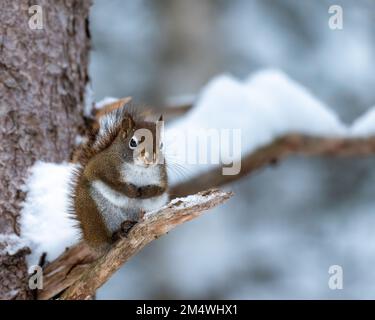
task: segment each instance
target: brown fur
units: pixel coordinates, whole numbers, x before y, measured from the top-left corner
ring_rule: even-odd
[[[111,242],[112,236],[106,225],[101,213],[97,207],[96,203],[90,192],[91,188],[91,183],[98,180],[103,182],[112,189],[130,198],[146,199],[161,195],[166,192],[168,185],[167,174],[165,164],[157,164],[161,166],[161,179],[162,183],[159,185],[148,185],[140,187],[121,181],[120,176],[121,167],[124,162],[133,163],[133,151],[128,147],[129,141],[137,129],[144,128],[151,130],[155,138],[156,130],[155,124],[141,119],[133,112],[131,114],[127,107],[122,107],[111,111],[117,120],[114,126],[105,130],[105,135],[94,134],[92,138],[83,146],[77,159],[81,166],[79,170],[77,170],[72,199],[73,203],[72,207],[74,216],[79,222],[82,231],[83,237],[90,246],[100,251],[108,247]],[[158,149],[156,145],[156,138],[155,140],[154,150]]]
[[[74,210],[77,220],[79,221],[83,237],[88,244],[93,248],[95,248],[99,251],[104,251],[107,247],[108,243],[110,243],[111,235],[106,227],[102,217],[96,205],[89,192],[89,182],[86,178],[82,176],[77,183],[74,199]]]

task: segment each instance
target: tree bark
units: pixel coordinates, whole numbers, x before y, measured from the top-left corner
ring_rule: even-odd
[[[27,250],[19,248],[16,253],[11,250],[20,235],[19,221],[21,205],[24,196],[21,187],[27,174],[27,170],[37,160],[60,162],[69,159],[78,129],[84,124],[82,114],[85,88],[88,78],[87,70],[89,47],[88,14],[91,1],[59,0],[55,1],[39,0],[43,15],[43,29],[32,29],[29,25],[29,19],[33,14],[29,12],[29,7],[33,4],[28,1],[2,0],[0,14],[0,147],[0,280],[0,299],[26,299],[31,297],[28,287],[28,278],[25,257]]]

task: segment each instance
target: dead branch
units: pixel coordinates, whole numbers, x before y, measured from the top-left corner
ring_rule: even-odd
[[[45,300],[55,297],[75,282],[82,274],[85,269],[97,258],[94,252],[90,250],[88,246],[83,242],[80,243],[71,248],[66,250],[63,254],[44,268],[43,273],[43,289],[38,291],[37,295],[38,299]]]
[[[163,114],[164,118],[167,122],[175,119],[184,115],[193,108],[193,104],[186,103],[186,104],[177,105],[164,107],[157,111]]]
[[[95,293],[97,289],[107,281],[114,272],[118,270],[121,266],[150,242],[165,234],[178,225],[198,217],[204,211],[224,202],[232,196],[232,193],[212,189],[189,197],[173,200],[166,206],[151,214],[146,214],[145,218],[132,229],[127,238],[122,239],[115,243],[106,254],[101,257],[97,258],[83,242],[68,250],[57,259],[47,266],[44,271],[44,289],[38,292],[38,299],[49,299],[55,297],[63,291],[60,299],[90,299]]]
[[[184,115],[190,110],[191,110],[193,106],[195,101],[193,99],[192,101],[183,103],[179,103],[169,104],[168,105],[148,110],[148,112],[158,118],[160,114],[163,114],[164,120],[169,121]],[[99,119],[106,114],[119,108],[123,106],[123,105],[132,101],[132,97],[125,97],[115,101],[102,106],[100,109],[93,109],[92,116],[95,120],[94,124],[89,123],[88,131],[91,131],[92,128],[97,129],[99,126]]]
[[[214,168],[210,171],[199,175],[199,184],[196,177],[179,184],[171,189],[172,196],[182,196],[198,192],[207,188],[218,187],[235,181],[265,166],[276,163],[280,160],[293,155],[316,156],[330,156],[335,157],[358,156],[366,156],[375,154],[375,137],[363,139],[325,138],[314,137],[296,134],[291,134],[284,137],[280,138],[268,145],[261,148],[254,152],[244,156],[241,160],[241,172],[237,175],[223,175],[221,167]]]

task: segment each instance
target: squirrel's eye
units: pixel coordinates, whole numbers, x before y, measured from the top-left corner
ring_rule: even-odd
[[[129,145],[130,149],[134,149],[138,146],[138,142],[136,138],[134,137],[133,136],[129,142]]]

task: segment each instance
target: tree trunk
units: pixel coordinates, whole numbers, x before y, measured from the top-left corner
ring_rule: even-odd
[[[91,0],[59,0],[53,1],[41,0],[37,1],[43,12],[42,29],[34,29],[30,27],[29,20],[33,13],[29,13],[29,7],[34,4],[27,1],[2,0],[0,16],[0,173],[0,299],[19,299],[32,298],[28,289],[27,270],[25,259],[28,250],[22,249],[13,252],[20,235],[19,220],[21,203],[24,198],[21,188],[29,167],[37,160],[53,161],[57,162],[69,159],[78,130],[83,124],[83,110],[85,86],[88,79],[87,71],[89,47],[88,16]]]

